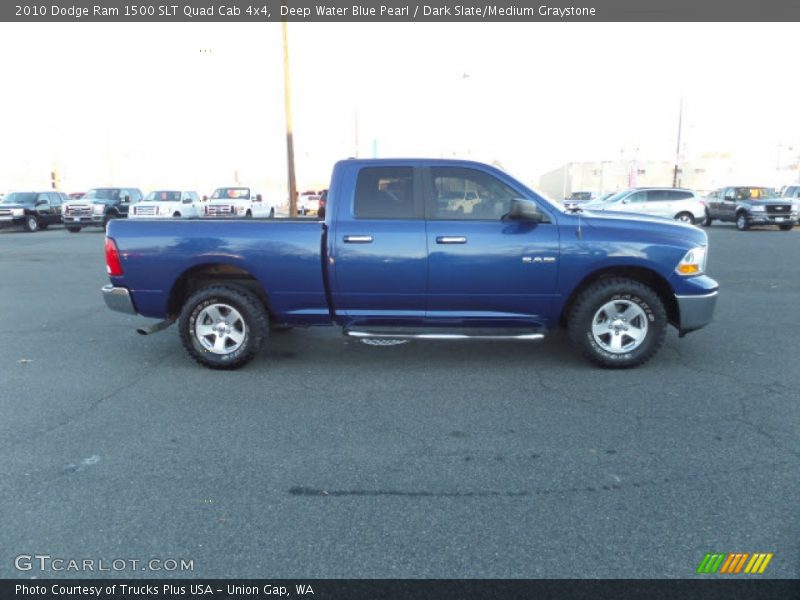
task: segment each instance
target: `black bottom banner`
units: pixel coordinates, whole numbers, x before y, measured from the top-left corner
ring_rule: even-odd
[[[708,579],[686,580],[420,580],[409,579],[389,580],[328,580],[318,579],[296,580],[180,580],[53,579],[49,580],[0,580],[0,599],[84,600],[90,598],[101,599],[179,600],[204,598],[210,600],[298,599],[329,600],[423,599],[438,600],[452,599],[553,600],[587,599],[644,600],[697,598],[707,600],[726,599],[769,600],[800,599],[800,580],[750,580],[736,579],[712,580]]]

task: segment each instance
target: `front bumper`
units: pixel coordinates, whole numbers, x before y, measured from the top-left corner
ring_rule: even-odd
[[[755,213],[751,212],[748,216],[748,223],[755,225],[763,225],[765,224],[776,225],[789,224],[787,223],[797,224],[798,220],[798,215],[794,212],[781,215],[762,213]]]
[[[25,220],[25,214],[20,216],[4,216],[0,217],[0,228],[9,227],[16,227],[24,225]]]
[[[701,295],[676,295],[680,319],[679,330],[679,336],[682,337],[687,333],[702,328],[711,322],[717,299],[718,291],[716,290],[710,293]]]
[[[123,287],[115,287],[109,283],[101,288],[102,294],[107,307],[115,311],[130,314],[137,314],[129,290]]]
[[[86,226],[103,226],[104,222],[104,215],[94,215],[90,216],[63,216],[62,219],[64,225],[69,226],[75,225]]]

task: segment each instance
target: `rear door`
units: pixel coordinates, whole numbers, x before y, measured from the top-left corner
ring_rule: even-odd
[[[473,168],[442,166],[424,170],[427,224],[428,270],[428,299],[427,318],[430,325],[495,325],[501,322],[509,327],[540,324],[551,305],[556,288],[559,256],[559,233],[553,216],[539,210],[547,222],[539,223],[508,220],[512,201],[525,195],[491,173]],[[458,199],[468,198],[472,199],[470,204]]]
[[[336,190],[336,215],[329,236],[329,268],[332,304],[343,325],[369,324],[378,325],[420,325],[425,316],[428,257],[422,195],[419,170],[411,166],[381,165],[363,167],[355,163],[341,167],[343,184]]]

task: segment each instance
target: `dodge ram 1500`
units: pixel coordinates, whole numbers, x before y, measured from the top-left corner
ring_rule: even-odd
[[[288,220],[112,221],[106,237],[106,258],[111,283],[101,290],[107,304],[115,310],[163,320],[139,332],[151,333],[178,321],[181,342],[196,362],[211,368],[237,368],[252,359],[267,340],[271,326],[340,325],[346,335],[363,338],[484,339],[537,339],[564,325],[577,351],[602,367],[633,367],[648,361],[663,344],[669,323],[682,335],[710,323],[718,292],[718,283],[705,275],[708,237],[702,229],[660,218],[564,209],[492,166],[466,161],[410,159],[348,160],[335,164],[324,220]],[[469,203],[452,200],[469,197]]]

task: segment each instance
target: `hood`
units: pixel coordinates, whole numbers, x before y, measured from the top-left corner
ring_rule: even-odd
[[[581,220],[591,226],[617,229],[621,231],[629,231],[633,234],[644,231],[653,232],[675,239],[688,241],[700,245],[707,244],[707,233],[696,226],[683,223],[667,218],[629,213],[610,211],[597,211],[585,210],[580,213],[574,213],[576,217],[580,215]]]

